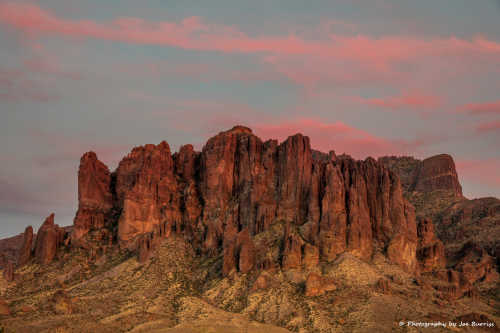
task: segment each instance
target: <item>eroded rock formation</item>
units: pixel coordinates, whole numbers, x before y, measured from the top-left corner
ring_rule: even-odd
[[[379,157],[378,161],[382,163],[392,170],[396,171],[400,176],[403,186],[413,191],[430,192],[436,190],[452,190],[455,196],[462,197],[462,188],[459,182],[454,161],[450,155],[444,154],[428,157],[422,161],[409,156],[395,157],[397,156],[390,156]]]
[[[425,219],[420,221],[417,230],[419,239],[418,241],[417,258],[420,264],[420,268],[421,272],[428,272],[438,268],[444,268],[446,264],[445,247],[443,243],[435,236],[434,225],[431,219]]]
[[[45,221],[42,225],[38,231],[37,236],[37,241],[35,251],[35,259],[41,264],[45,265],[50,263],[55,257],[58,245],[63,241],[64,236],[66,232],[56,224],[54,224],[54,214],[51,214]]]
[[[23,241],[23,244],[20,252],[20,256],[18,264],[19,268],[27,263],[28,263],[32,256],[33,231],[33,227],[32,226],[28,226],[25,230]]]
[[[284,242],[283,269],[315,266],[319,260],[333,261],[340,254],[346,251],[368,262],[375,248],[385,251],[391,260],[410,273],[418,275],[418,266],[416,258],[417,236],[413,207],[403,198],[399,176],[371,158],[358,162],[347,155],[337,156],[333,151],[327,154],[311,150],[309,138],[297,133],[280,144],[275,140],[261,141],[248,127],[236,126],[211,138],[199,153],[190,145],[182,146],[178,153],[172,155],[167,142],[135,148],[120,163],[115,172],[111,174],[92,152],[82,156],[79,175],[79,210],[75,219],[75,237],[80,238],[91,228],[103,227],[112,210],[119,214],[117,239],[121,243],[134,242],[135,236],[163,228],[165,234],[184,232],[189,241],[205,255],[215,256],[222,252],[224,257],[223,275],[227,275],[233,267],[246,272],[262,264],[258,259],[255,246],[250,239],[268,229],[273,222],[284,220],[289,224]]]
[[[111,190],[111,176],[108,167],[99,160],[94,152],[88,152],[83,155],[80,161],[80,165],[78,173],[78,190],[79,204],[77,213],[73,223],[75,227],[73,231],[75,238],[80,238],[86,234],[91,229],[102,228],[107,220],[111,207],[112,209],[113,196]]]

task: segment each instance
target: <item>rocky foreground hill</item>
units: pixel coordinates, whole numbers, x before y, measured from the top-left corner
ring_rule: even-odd
[[[280,144],[275,140],[262,141],[246,127],[237,126],[211,138],[199,153],[188,144],[172,155],[167,142],[134,148],[112,173],[91,151],[82,156],[78,173],[79,206],[70,232],[59,227],[52,213],[33,237],[33,228],[27,228],[17,255],[8,256],[0,280],[0,322],[7,332],[307,332],[393,332],[441,331],[442,327],[409,327],[407,322],[444,323],[484,323],[482,327],[467,327],[465,331],[496,331],[500,318],[497,261],[498,251],[499,200],[494,198],[472,200],[464,199],[452,157],[440,155],[421,161],[408,157],[386,157],[357,161],[348,156],[311,150],[309,138],[297,133]]]

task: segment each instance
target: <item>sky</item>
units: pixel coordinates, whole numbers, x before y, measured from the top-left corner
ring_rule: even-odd
[[[262,140],[277,139],[281,142],[297,132],[309,136],[314,149],[349,154],[358,159],[388,155],[410,155],[421,159],[445,152],[454,158],[465,197],[472,198],[500,195],[500,0],[494,0],[362,0],[263,0],[241,1],[144,0],[114,1],[80,0],[0,1],[0,239],[21,233],[30,224],[37,230],[47,216],[55,212],[55,222],[62,226],[71,225],[78,206],[77,175],[80,157],[87,151],[94,151],[112,172],[133,147],[167,140],[173,153],[188,142],[200,151],[208,138],[235,125],[249,126]]]

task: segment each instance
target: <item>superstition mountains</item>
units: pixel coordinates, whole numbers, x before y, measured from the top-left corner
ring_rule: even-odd
[[[245,126],[237,126],[211,137],[200,152],[188,144],[173,153],[166,141],[134,148],[112,172],[93,151],[81,156],[79,169],[74,171],[74,182],[78,182],[78,208],[72,226],[60,228],[57,214],[47,211],[45,221],[34,221],[22,235],[0,241],[0,326],[4,332],[412,332],[448,332],[449,326],[400,327],[401,320],[428,323],[480,323],[484,325],[454,329],[469,332],[495,332],[500,321],[500,295],[498,265],[500,254],[500,200],[493,198],[469,199],[464,197],[453,158],[445,154],[419,160],[409,156],[386,156],[356,160],[347,155],[313,150],[308,136],[296,133],[281,143],[276,140],[263,141]]]

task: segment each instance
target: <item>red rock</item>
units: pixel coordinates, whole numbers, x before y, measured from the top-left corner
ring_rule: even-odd
[[[50,306],[53,312],[57,315],[67,315],[72,314],[75,312],[74,307],[71,301],[68,297],[67,292],[63,290],[60,290],[49,297],[48,300]]]
[[[253,282],[252,286],[249,291],[251,293],[260,290],[266,289],[268,286],[268,284],[269,276],[265,274],[262,274],[257,277],[257,279]]]
[[[239,256],[239,268],[242,273],[248,273],[252,271],[254,269],[255,265],[255,247],[254,243],[250,240],[246,240],[241,246],[241,248]]]
[[[382,278],[380,278],[377,283],[372,286],[372,291],[380,293],[387,295],[392,295],[392,289],[390,281],[386,279]]]
[[[347,241],[347,250],[363,260],[369,260],[371,256],[373,247],[373,241],[377,241],[382,246],[387,248],[387,256],[393,262],[409,273],[416,274],[418,269],[418,265],[415,254],[417,238],[414,209],[403,197],[401,184],[397,174],[388,170],[381,164],[368,157],[365,161],[355,161],[351,159],[340,160],[339,168],[342,173],[346,190],[348,224]]]
[[[24,306],[21,311],[24,312],[31,312],[36,311],[36,308],[28,306]]]
[[[444,268],[446,264],[445,247],[443,243],[435,236],[434,225],[431,219],[425,219],[420,221],[417,230],[419,241],[418,239],[417,258],[420,264],[420,268],[421,272],[429,272],[437,268]]]
[[[312,179],[313,161],[309,138],[299,134],[291,136],[278,147],[278,156],[277,185],[276,192],[278,200],[278,208],[275,216],[279,220],[289,221],[295,224],[304,224],[307,220],[307,214],[309,207],[309,201],[308,194]]]
[[[394,275],[395,276],[391,276],[390,280],[391,278],[392,282],[398,285],[402,285],[403,283],[400,278]]]
[[[282,263],[282,269],[285,270],[297,268],[300,268],[302,259],[301,250],[301,245],[300,236],[296,234],[289,236],[287,240],[285,240],[285,247],[283,252]]]
[[[453,190],[456,196],[462,196],[462,188],[459,182],[458,177],[453,159],[451,156],[444,154],[439,155],[427,158],[417,165],[414,172],[412,181],[413,185],[417,191],[432,191],[438,189],[448,189]]]
[[[79,204],[77,213],[73,223],[74,227],[73,232],[73,236],[77,239],[83,237],[89,230],[103,227],[108,217],[113,201],[113,197],[111,189],[111,176],[108,167],[98,160],[97,155],[93,152],[88,152],[83,155],[80,161],[80,165],[78,175],[78,188]]]
[[[387,250],[388,256],[393,262],[411,274],[419,274],[416,256],[417,235],[413,208],[403,198],[400,180],[396,174],[371,158],[358,162],[349,157],[311,151],[309,139],[297,133],[279,145],[275,139],[263,142],[246,127],[238,126],[210,138],[199,154],[190,145],[184,146],[172,156],[167,142],[136,148],[121,161],[116,171],[110,177],[110,191],[106,191],[106,170],[97,159],[87,157],[81,167],[84,172],[82,190],[103,188],[92,197],[89,193],[85,198],[100,198],[97,210],[105,215],[110,205],[110,193],[115,193],[113,212],[121,212],[118,225],[118,240],[121,248],[138,249],[138,244],[133,244],[136,236],[151,232],[153,241],[168,236],[174,226],[176,233],[181,233],[181,222],[185,221],[185,235],[195,249],[201,249],[204,255],[217,256],[221,245],[224,252],[224,275],[237,265],[243,264],[239,247],[246,242],[236,236],[246,229],[250,238],[268,228],[272,222],[284,220],[300,228],[300,234],[308,245],[304,260],[304,266],[312,267],[316,261],[316,247],[322,260],[332,261],[341,253],[347,251],[366,261],[371,260],[374,244]],[[299,268],[302,262],[301,246],[304,242],[298,234],[284,238],[283,269]],[[87,172],[92,165],[97,166],[94,177]],[[108,215],[108,223],[116,219]],[[258,262],[255,256],[252,268]]]
[[[234,249],[234,244],[230,244],[224,249],[223,264],[223,268],[222,277],[226,277],[233,268],[236,268],[236,255]]]
[[[307,269],[309,269],[315,266],[319,263],[319,249],[307,243],[304,246],[304,256],[302,259],[302,265]]]
[[[321,201],[323,214],[321,215],[319,227],[319,232],[315,239],[315,244],[320,250],[320,256],[322,260],[332,261],[340,254],[346,250],[347,242],[346,234],[347,222],[347,216],[345,202],[345,190],[343,177],[339,169],[330,163],[326,166],[324,178],[326,182],[324,190],[324,195]]]
[[[320,275],[314,272],[310,272],[307,278],[306,283],[306,288],[305,295],[308,297],[314,297],[322,295],[326,292],[324,288],[321,284]]]
[[[15,281],[14,280],[14,265],[11,263],[7,263],[4,269],[4,278],[9,282]]]
[[[306,278],[303,274],[302,275],[298,269],[290,269],[285,272],[285,275],[289,282],[297,284],[297,283],[301,283],[305,281],[306,279]]]
[[[499,276],[496,265],[492,257],[476,243],[472,241],[469,241],[456,253],[455,258],[457,261],[455,268],[465,275],[471,283],[475,283],[478,279],[484,279],[484,282],[499,282]]]
[[[450,269],[448,270],[438,270],[434,272],[435,277],[452,285],[454,289],[454,293],[456,297],[461,297],[465,295],[474,300],[477,300],[478,296],[477,292],[473,284],[469,281],[465,275],[459,272]],[[442,286],[440,291],[449,291],[451,287],[446,286]]]
[[[387,166],[390,170],[397,170],[400,176],[403,185],[413,190],[425,192],[429,192],[440,189],[452,190],[456,196],[462,197],[462,188],[459,182],[454,161],[452,157],[446,154],[442,154],[430,157],[422,161],[408,156],[398,157],[392,156],[390,157],[386,156],[379,158],[379,161]]]
[[[45,221],[38,231],[37,235],[37,239],[35,251],[35,259],[41,264],[45,265],[49,263],[54,259],[60,239],[60,233],[58,225],[54,225],[54,214],[51,214]]]
[[[91,249],[91,245],[86,241],[83,239],[78,239],[72,246],[76,249],[80,248],[85,250],[88,251]]]
[[[181,199],[174,173],[174,164],[168,144],[164,141],[157,146],[149,144],[143,147],[134,148],[131,153],[120,162],[116,172],[116,187],[117,205],[123,204],[123,212],[119,219],[118,230],[118,239],[123,242],[138,234],[151,232],[154,226],[158,226],[168,220],[173,222],[180,232],[181,210],[180,212]]]
[[[272,274],[274,274],[276,270],[278,265],[277,264],[272,258],[264,258],[261,264],[261,269],[265,270]]]
[[[24,266],[27,262],[28,263],[32,256],[33,231],[33,230],[32,226],[28,226],[25,230],[24,236],[23,239],[23,244],[21,249],[20,254],[18,265],[20,267]]]
[[[332,277],[324,276],[320,276],[320,281],[322,286],[325,290],[326,291],[330,291],[337,290],[339,283]]]
[[[223,223],[241,230],[248,228],[251,236],[266,229],[275,218],[276,207],[275,192],[275,173],[277,142],[273,141],[263,142],[253,134],[250,129],[241,126],[237,126],[228,131],[222,132],[208,140],[202,151],[200,161],[200,174],[201,178],[199,192],[204,202],[203,223],[206,229],[204,253],[214,256],[217,251],[217,244],[223,239]]]
[[[149,258],[151,254],[152,248],[152,242],[151,237],[148,233],[147,235],[143,237],[141,242],[139,255],[138,258],[139,263],[145,263]]]
[[[11,313],[11,312],[7,303],[6,302],[5,298],[4,298],[0,296],[0,315],[10,315]]]
[[[23,283],[24,282],[21,275],[17,274],[14,274],[13,277],[14,282],[18,285],[16,286],[21,286]]]
[[[192,145],[188,144],[181,147],[178,153],[173,153],[172,157],[175,162],[175,169],[177,174],[179,174],[186,183],[190,182],[193,178],[195,174],[199,161],[200,153],[195,151]]]

